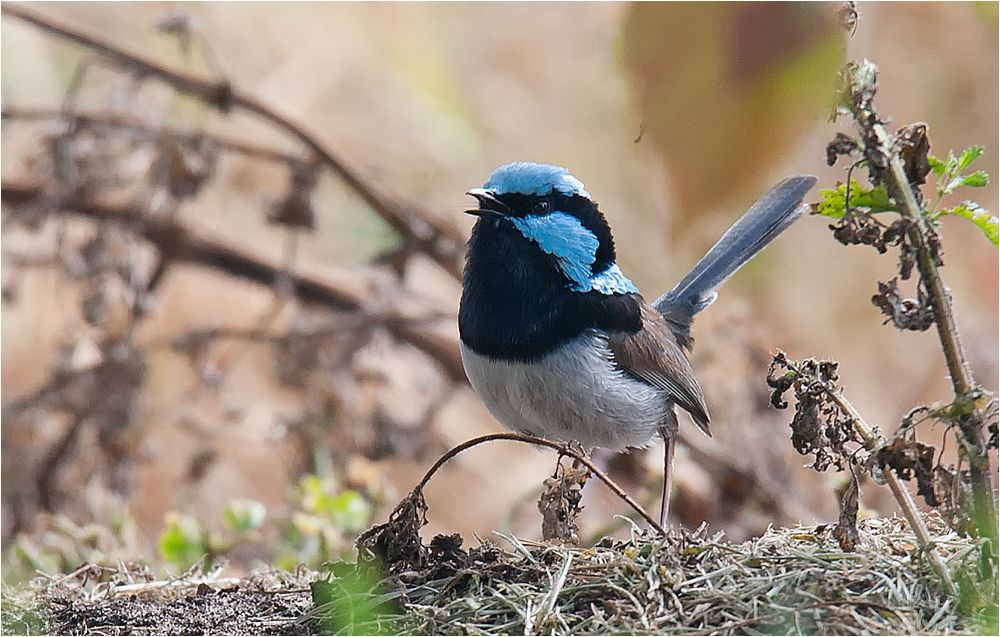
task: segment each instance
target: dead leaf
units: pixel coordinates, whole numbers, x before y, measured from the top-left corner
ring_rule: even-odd
[[[833,534],[844,552],[854,552],[859,536],[857,526],[860,487],[858,478],[852,466],[851,471],[852,479],[845,490],[842,497],[840,514],[838,523],[833,530]]]

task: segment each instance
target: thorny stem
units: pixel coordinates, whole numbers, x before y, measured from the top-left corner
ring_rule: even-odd
[[[975,380],[967,361],[952,310],[950,297],[939,271],[934,254],[926,239],[933,231],[929,226],[897,153],[892,151],[893,142],[870,101],[874,94],[876,66],[866,60],[854,70],[850,79],[850,110],[865,145],[865,155],[872,166],[887,166],[879,175],[888,192],[900,207],[901,215],[910,221],[907,231],[911,242],[917,249],[917,266],[933,310],[937,330],[953,386],[956,399],[960,399],[976,388]],[[980,417],[967,417],[960,420],[960,430],[970,447],[970,474],[973,485],[988,514],[987,518],[995,523],[996,517],[992,473],[989,456],[984,444]]]
[[[53,19],[17,4],[4,3],[0,8],[3,14],[20,19],[50,33],[77,43],[112,61],[128,71],[132,71],[143,77],[151,77],[167,84],[177,91],[193,96],[225,113],[238,109],[254,114],[293,136],[310,149],[385,221],[455,278],[461,278],[462,239],[457,229],[426,211],[415,207],[400,205],[378,190],[299,122],[280,113],[254,96],[237,91],[226,79],[208,80],[186,71],[169,68],[143,55],[128,51],[104,39]]]
[[[888,485],[912,529],[919,544],[926,553],[933,569],[951,597],[957,595],[958,590],[952,579],[948,568],[932,543],[930,533],[918,511],[917,506],[910,493],[891,470],[886,470],[883,474]],[[868,451],[874,451],[885,445],[885,441],[877,431],[866,423],[858,411],[840,392],[827,389],[826,393],[845,415],[851,419],[854,429],[860,435]]]
[[[502,432],[482,436],[468,440],[452,448],[438,459],[425,474],[412,492],[421,492],[429,480],[446,462],[460,453],[472,447],[488,442],[500,440],[506,440],[542,446],[556,450],[562,455],[568,456],[578,461],[589,469],[591,473],[607,485],[610,490],[641,516],[662,536],[666,535],[665,529],[647,511],[604,472],[594,465],[592,461],[584,455],[576,451],[567,445],[536,437],[512,432]]]

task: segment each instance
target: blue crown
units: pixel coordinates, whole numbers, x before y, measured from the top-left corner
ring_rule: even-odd
[[[554,191],[569,196],[590,197],[582,182],[573,176],[564,168],[551,165],[526,162],[515,162],[497,168],[483,187],[498,195],[518,193],[516,194],[544,196]]]

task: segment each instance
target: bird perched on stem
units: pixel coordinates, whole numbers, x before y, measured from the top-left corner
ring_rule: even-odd
[[[532,163],[513,163],[497,168],[483,187],[467,191],[480,205],[467,213],[478,216],[469,241],[459,316],[462,360],[470,382],[492,414],[509,429],[549,439],[617,450],[648,445],[659,435],[665,444],[661,525],[667,518],[677,426],[675,406],[685,410],[704,433],[711,435],[705,397],[684,351],[692,347],[691,324],[694,316],[713,302],[722,283],[802,214],[801,201],[817,180],[812,176],[794,176],[781,181],[751,207],[675,287],[649,304],[620,269],[610,225],[582,183],[562,167]]]

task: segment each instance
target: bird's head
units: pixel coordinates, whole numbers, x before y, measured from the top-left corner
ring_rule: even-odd
[[[579,292],[597,291],[607,294],[636,292],[635,287],[621,272],[617,266],[613,236],[607,221],[580,181],[563,168],[545,164],[518,162],[505,165],[495,170],[482,188],[471,189],[466,193],[478,199],[479,207],[465,212],[481,217],[478,225],[485,225],[500,229],[509,224],[522,236],[526,244],[551,256],[553,267],[566,278],[568,287]]]

